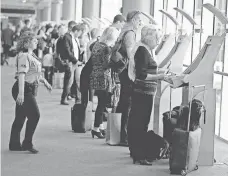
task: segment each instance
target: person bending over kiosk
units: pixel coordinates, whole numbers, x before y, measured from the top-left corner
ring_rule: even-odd
[[[37,93],[38,82],[42,82],[47,89],[51,91],[52,87],[50,85],[41,75],[41,64],[38,59],[32,51],[36,49],[38,42],[33,33],[29,31],[25,31],[22,35],[19,40],[17,47],[19,52],[17,59],[17,64],[16,81],[12,89],[12,95],[16,103],[16,110],[15,117],[14,121],[12,125],[10,140],[9,145],[9,150],[14,151],[29,151],[34,154],[39,153],[33,146],[32,139],[40,117],[39,109],[35,98]],[[24,140],[21,146],[20,141],[20,133],[24,123],[27,116],[27,121]]]
[[[141,42],[137,43],[133,52],[135,51],[134,60],[135,66],[130,68],[134,68],[132,71],[135,76],[133,87],[132,100],[132,105],[131,110],[129,115],[128,128],[127,130],[128,134],[128,139],[129,147],[131,154],[134,163],[139,163],[142,165],[153,165],[149,160],[146,150],[147,145],[146,140],[147,132],[153,105],[153,96],[155,95],[157,87],[157,80],[163,80],[165,76],[164,71],[158,72],[158,68],[152,53],[153,53],[153,49],[158,45],[159,39],[158,34],[156,30],[153,26],[146,26],[142,28],[141,35]]]

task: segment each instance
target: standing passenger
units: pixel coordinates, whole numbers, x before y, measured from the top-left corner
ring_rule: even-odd
[[[22,151],[27,150],[34,154],[39,152],[33,146],[32,139],[40,117],[39,109],[35,98],[37,93],[36,91],[39,81],[43,83],[49,91],[52,89],[48,82],[43,78],[41,76],[41,64],[38,59],[32,51],[36,49],[38,41],[33,33],[27,31],[22,34],[19,40],[17,46],[19,52],[20,52],[17,58],[17,69],[16,78],[17,80],[14,85],[12,89],[12,93],[13,97],[16,102],[16,113],[15,119],[12,125],[9,147],[10,151]],[[24,123],[27,116],[27,121],[24,140],[21,146],[20,141],[20,133]]]
[[[96,136],[99,138],[104,138],[105,132],[104,134],[103,118],[103,114],[105,110],[106,107],[109,94],[112,92],[113,84],[112,86],[111,70],[109,66],[110,62],[111,48],[114,45],[119,34],[118,30],[113,27],[109,27],[104,31],[99,42],[95,43],[95,45],[93,46],[91,58],[92,64],[92,72],[90,76],[90,87],[96,91],[98,99],[98,103],[97,108],[95,114],[95,118],[94,127],[92,131],[91,130],[92,136],[92,137]]]
[[[129,78],[128,74],[127,63],[124,70],[119,74],[119,76],[121,87],[120,98],[116,111],[118,113],[122,113],[121,122],[121,140],[120,145],[123,146],[128,146],[127,131],[127,127],[128,121],[131,105],[132,82]],[[135,45],[136,41],[136,34],[138,29],[141,25],[141,12],[137,11],[132,11],[127,14],[127,22],[124,26],[121,32],[120,37],[122,37],[122,41],[123,41],[121,48],[124,53],[124,56],[128,61],[131,56],[131,54],[132,50]]]

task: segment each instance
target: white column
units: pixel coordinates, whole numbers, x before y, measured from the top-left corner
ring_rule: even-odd
[[[86,18],[85,17],[92,19],[93,21],[93,27],[98,27],[99,29],[99,25],[97,20],[93,20],[93,16],[94,17],[99,18],[100,16],[100,5],[101,1],[99,0],[83,0],[82,9],[82,18]]]
[[[126,16],[128,12],[133,10],[137,10],[148,13],[150,14],[151,10],[151,8],[153,5],[151,1],[152,0],[123,0],[123,15],[125,15]]]
[[[36,14],[36,20],[39,24],[42,20],[42,9],[38,9],[37,7]]]
[[[75,0],[63,0],[62,15],[63,18],[61,19],[66,20],[75,20]]]
[[[60,0],[56,0],[58,1],[53,1],[51,7],[51,20],[56,22],[59,23],[61,19],[62,15],[62,1]]]
[[[75,15],[75,21],[77,22],[81,21],[82,15],[82,8],[83,0],[76,0],[75,7],[76,10]]]
[[[51,6],[49,5],[45,7],[44,8],[42,11],[42,17],[43,21],[51,21]]]

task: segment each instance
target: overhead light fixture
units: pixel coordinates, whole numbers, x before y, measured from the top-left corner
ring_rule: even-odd
[[[26,3],[28,1],[26,0],[22,0],[22,3]]]

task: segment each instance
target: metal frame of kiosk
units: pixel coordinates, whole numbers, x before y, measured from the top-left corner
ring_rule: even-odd
[[[177,88],[183,83],[188,83],[189,87],[193,86],[204,85],[206,86],[205,96],[204,103],[206,110],[206,124],[200,122],[202,130],[200,150],[198,164],[204,166],[212,166],[214,162],[214,142],[215,128],[216,106],[216,91],[213,87],[214,65],[221,47],[225,39],[226,31],[222,35],[218,36],[208,36],[207,40],[194,61],[183,73],[179,81],[174,76],[173,83],[177,85],[173,86]],[[192,96],[191,93],[192,93],[188,88],[188,86],[182,88],[182,105],[187,105],[189,101],[189,97],[194,97],[199,100],[203,101],[203,90],[199,88],[194,91]],[[203,4],[203,7],[207,9],[215,15],[221,23],[225,25],[228,24],[228,18],[223,15],[221,11],[210,4]],[[203,118],[200,119],[203,120]]]
[[[160,68],[169,68],[171,72],[178,74],[182,72],[183,65],[183,61],[191,40],[192,34],[188,35],[181,35],[183,34],[179,35],[174,45],[166,57],[162,60],[158,66]],[[156,95],[154,99],[154,106],[151,118],[153,122],[153,129],[157,134],[162,135],[162,128],[163,130],[162,123],[160,122],[160,118],[165,111],[166,111],[169,106],[169,96],[169,92],[166,91],[166,87],[167,88],[169,84],[159,81],[158,84],[157,91]],[[171,103],[175,105],[176,105],[180,104],[181,100],[181,93],[178,89],[178,91],[175,91],[175,95],[176,99]],[[195,25],[196,23],[188,14],[184,12],[184,16],[186,15],[192,25]],[[161,11],[165,16],[168,12]]]

